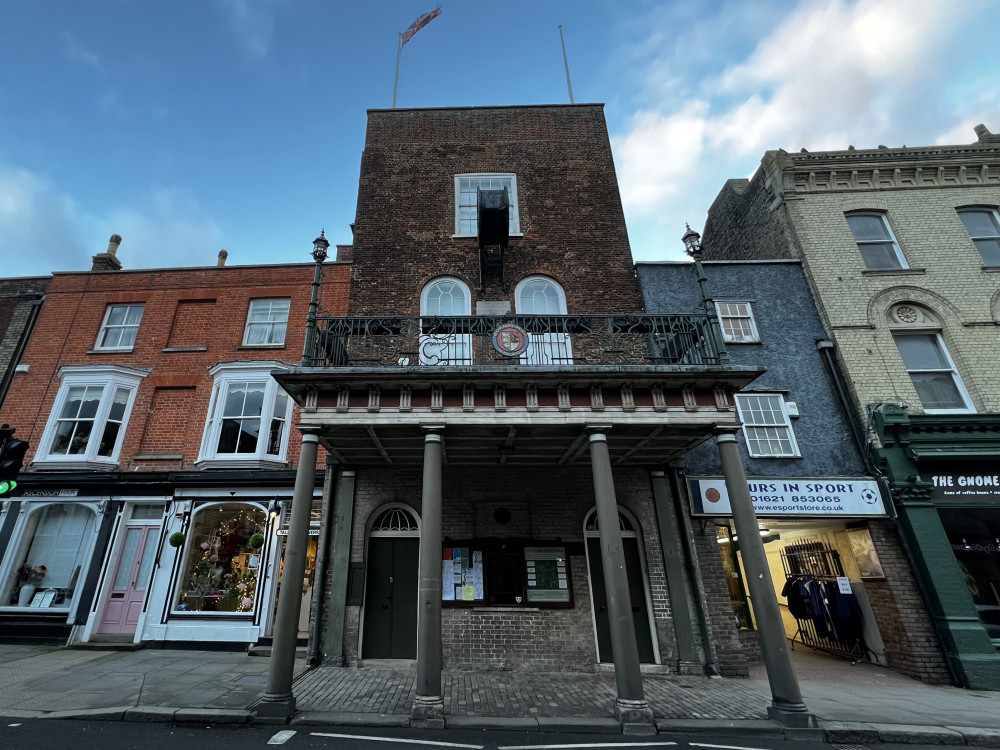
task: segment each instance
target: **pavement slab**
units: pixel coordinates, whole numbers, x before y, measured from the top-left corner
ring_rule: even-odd
[[[967,745],[973,746],[995,748],[1000,748],[1000,729],[995,729],[955,726],[950,726],[946,728],[962,733]]]
[[[878,732],[880,741],[884,743],[896,743],[942,745],[965,745],[965,739],[960,732],[941,726],[934,726],[872,723],[872,725]]]

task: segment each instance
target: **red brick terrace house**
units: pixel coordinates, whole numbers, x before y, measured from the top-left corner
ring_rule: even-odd
[[[226,267],[224,251],[217,266],[124,271],[116,255],[121,238],[114,234],[107,253],[97,254],[91,272],[56,272],[20,362],[29,369],[15,375],[0,414],[31,446],[16,497],[4,502],[0,522],[0,636],[6,640],[85,641],[223,641],[246,646],[266,637],[271,629],[283,542],[283,515],[291,493],[300,443],[291,436],[298,410],[270,374],[300,363],[314,263]],[[330,262],[324,268],[321,302],[330,311],[345,311],[350,266]],[[306,630],[311,577],[302,626]]]
[[[737,429],[731,394],[759,374],[755,368],[730,366],[704,314],[644,315],[635,276],[602,105],[370,110],[352,244],[352,279],[347,316],[320,316],[311,365],[275,373],[278,381],[302,408],[300,426],[305,443],[319,443],[339,465],[324,651],[333,662],[370,665],[414,659],[417,671],[414,721],[441,720],[441,669],[589,671],[614,663],[622,721],[648,719],[639,669],[703,672],[710,661],[728,674],[747,670],[723,586],[708,615],[711,638],[696,645],[699,628],[689,600],[696,596],[674,550],[679,496],[664,478],[663,466],[720,429]],[[276,693],[264,697],[275,706],[289,697]]]

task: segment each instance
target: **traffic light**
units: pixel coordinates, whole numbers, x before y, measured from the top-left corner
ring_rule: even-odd
[[[16,479],[23,464],[24,457],[29,446],[27,442],[13,438],[15,430],[5,423],[0,428],[0,497],[8,495],[17,487]]]

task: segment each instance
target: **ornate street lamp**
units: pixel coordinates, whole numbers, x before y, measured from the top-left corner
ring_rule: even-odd
[[[328,256],[329,241],[325,237],[325,228],[313,242],[312,256],[315,262],[315,270],[307,319],[307,326],[301,367],[312,366],[315,352],[315,346],[317,319],[317,311],[319,290],[322,271],[322,265]]]
[[[701,236],[686,223],[686,231],[682,237],[686,253],[692,258],[698,278],[699,289],[707,316],[714,345],[720,365],[727,367],[730,363],[714,301],[710,296],[702,262],[702,253]]]

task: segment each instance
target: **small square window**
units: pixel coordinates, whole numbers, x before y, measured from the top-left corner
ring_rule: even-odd
[[[129,350],[133,348],[145,305],[140,304],[114,304],[108,306],[95,347],[98,350]]]
[[[243,343],[246,346],[277,346],[284,345],[290,306],[290,299],[251,299]]]
[[[722,329],[724,341],[728,343],[756,343],[760,341],[751,306],[749,302],[718,302],[717,307],[718,315]]]
[[[986,266],[1000,267],[1000,221],[996,210],[984,209],[977,210],[965,210],[959,211],[959,215],[971,238],[979,251]]]
[[[905,259],[886,219],[883,214],[869,213],[865,214],[852,214],[847,216],[848,223],[866,267],[871,270],[884,270],[903,269],[909,267]]]
[[[736,403],[742,425],[750,457],[796,457],[800,456],[783,396],[779,394],[735,394]]]
[[[510,205],[509,218],[509,233],[513,235],[520,234],[516,180],[515,174],[464,174],[455,176],[455,234],[459,236],[476,236],[478,231],[478,190],[501,190],[506,187],[508,189]]]

